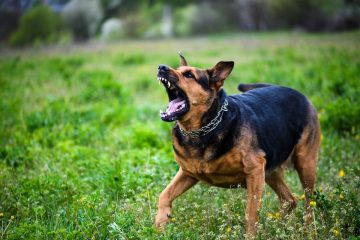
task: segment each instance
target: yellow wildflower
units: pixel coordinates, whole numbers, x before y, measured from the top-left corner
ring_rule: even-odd
[[[176,218],[174,217],[172,218],[171,219],[172,222],[176,222]]]
[[[3,217],[4,215],[4,213],[0,212],[0,217]]]
[[[305,194],[302,194],[299,198],[299,200],[301,200],[305,199]]]
[[[15,219],[15,216],[12,215],[10,219],[13,220]]]
[[[341,200],[345,198],[344,197],[341,193],[339,196],[339,197]]]
[[[191,225],[192,224],[193,224],[194,221],[192,217],[189,221]]]
[[[278,212],[273,214],[269,212],[268,214],[267,212],[267,217],[271,219],[280,219],[281,218],[281,214],[279,213]]]
[[[322,142],[323,140],[323,134],[321,134],[320,139]]]
[[[231,232],[231,227],[229,227],[225,230],[228,232]]]
[[[341,169],[339,172],[338,176],[341,178],[343,178],[345,175],[345,171]]]
[[[315,207],[316,207],[317,203],[314,201],[310,201],[309,205],[310,203],[310,206]]]
[[[338,230],[334,229],[331,230],[334,236],[339,236],[340,232]]]
[[[240,214],[238,213],[234,214],[237,216],[235,217],[240,217]]]

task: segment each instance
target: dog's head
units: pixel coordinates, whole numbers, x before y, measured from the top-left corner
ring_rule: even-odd
[[[184,57],[179,53],[181,59],[179,68],[174,69],[165,65],[159,65],[157,79],[165,86],[169,99],[169,103],[165,112],[160,110],[160,116],[163,121],[168,121],[181,120],[185,121],[193,117],[196,117],[203,114],[210,108],[219,91],[222,87],[225,80],[231,72],[235,63],[231,61],[221,61],[212,68],[208,69],[201,69],[188,66],[188,64]]]

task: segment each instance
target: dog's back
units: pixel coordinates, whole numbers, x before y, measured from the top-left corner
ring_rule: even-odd
[[[257,139],[259,148],[264,151],[267,162],[266,169],[273,169],[285,162],[299,140],[306,125],[311,105],[304,95],[294,90],[286,87],[274,86],[261,84],[253,86],[253,89],[240,95],[234,95],[230,97],[239,104],[243,121],[247,122],[254,129]],[[252,89],[249,85],[244,89]]]

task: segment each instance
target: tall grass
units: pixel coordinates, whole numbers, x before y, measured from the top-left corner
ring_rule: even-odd
[[[170,134],[171,124],[162,122],[158,116],[159,109],[167,105],[167,97],[163,88],[157,85],[156,76],[157,65],[164,63],[177,67],[179,60],[176,53],[181,49],[191,65],[207,68],[222,60],[234,60],[236,64],[232,74],[226,81],[225,88],[229,94],[236,93],[237,83],[264,82],[292,87],[302,92],[310,98],[318,110],[322,125],[322,146],[319,160],[316,192],[314,200],[315,223],[306,229],[303,219],[304,205],[300,183],[295,172],[289,171],[285,179],[299,200],[297,209],[287,217],[280,217],[277,196],[267,187],[264,192],[259,225],[258,239],[357,239],[360,235],[360,207],[359,203],[360,173],[359,151],[360,147],[360,59],[359,32],[350,33],[309,35],[284,33],[272,34],[252,34],[180,40],[123,42],[105,47],[92,45],[67,52],[58,49],[48,50],[31,50],[9,53],[0,58],[0,238],[16,239],[238,239],[244,236],[244,215],[246,192],[241,189],[226,190],[199,184],[176,200],[174,204],[173,217],[166,231],[160,233],[153,227],[158,195],[179,169],[173,158]]]

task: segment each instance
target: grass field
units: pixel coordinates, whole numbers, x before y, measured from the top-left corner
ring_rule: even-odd
[[[299,33],[248,34],[180,40],[132,41],[108,45],[94,44],[64,48],[34,49],[2,52],[0,56],[0,238],[10,239],[243,239],[246,191],[242,189],[227,190],[199,184],[174,201],[173,217],[166,231],[158,232],[153,227],[158,195],[179,169],[173,158],[170,136],[171,123],[163,123],[158,116],[159,109],[166,108],[167,97],[163,88],[157,84],[156,75],[158,65],[162,63],[177,67],[179,60],[177,53],[181,49],[191,65],[206,68],[212,66],[220,60],[235,60],[235,67],[231,76],[226,80],[225,89],[230,94],[236,93],[238,83],[265,82],[293,87],[309,97],[318,110],[322,126],[322,147],[318,165],[317,191],[314,197],[315,223],[307,228],[303,224],[304,201],[299,180],[295,171],[287,171],[286,181],[300,201],[294,213],[284,217],[280,217],[278,198],[267,186],[264,192],[257,239],[360,239],[360,32],[312,35]]]

